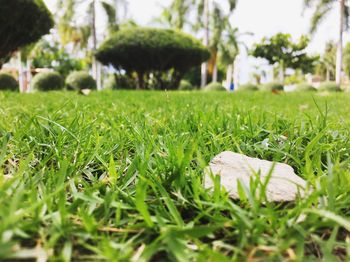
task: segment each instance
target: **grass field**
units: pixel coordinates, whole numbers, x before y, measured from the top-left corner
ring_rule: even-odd
[[[266,93],[227,93],[133,92],[101,92],[85,97],[72,93],[11,94],[0,92],[0,260],[36,257],[53,261],[309,261],[350,261],[350,94],[334,94],[326,96],[307,93],[293,93],[277,95]],[[250,191],[246,191],[246,200],[231,201],[225,191],[216,187],[212,193],[202,188],[203,170],[214,155],[226,150],[241,152],[249,156],[289,163],[300,176],[308,180],[314,190],[307,199],[282,204],[266,203],[263,196],[256,196]],[[5,180],[3,174],[14,176]]]

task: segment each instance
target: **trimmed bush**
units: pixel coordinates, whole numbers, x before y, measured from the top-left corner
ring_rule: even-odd
[[[179,87],[179,91],[180,90],[186,91],[193,90],[195,89],[191,83],[189,81],[185,80],[181,80]]]
[[[253,84],[247,83],[249,84],[241,85],[239,86],[237,90],[240,91],[258,91],[258,86],[257,86]]]
[[[303,84],[299,84],[297,85],[295,90],[298,91],[305,92],[303,91],[307,92],[305,91],[311,92],[309,91],[313,92],[318,90],[317,89],[311,85],[306,83],[301,83]]]
[[[277,82],[270,82],[272,83],[268,83],[261,86],[261,90],[264,91],[282,91],[284,90],[284,86],[281,84]]]
[[[183,76],[193,67],[199,65],[210,58],[210,51],[202,45],[201,42],[186,34],[174,30],[136,27],[121,30],[114,34],[106,41],[101,46],[96,54],[97,59],[106,65],[111,65],[118,69],[124,69],[130,76],[133,72],[137,72],[138,82],[138,87],[141,89],[153,88],[154,89],[177,89]],[[149,80],[151,75],[154,80],[151,87]]]
[[[227,91],[223,85],[217,82],[213,82],[209,84],[203,89],[206,91]]]
[[[93,77],[88,74],[87,72],[81,71],[75,71],[77,72],[73,72],[69,75],[68,76],[66,80],[66,85],[67,89],[71,90],[75,90],[79,91],[83,89],[96,89],[96,82],[93,78]]]
[[[321,84],[318,90],[321,91],[336,92],[340,92],[342,91],[339,85],[338,85],[334,82],[325,82]]]
[[[33,78],[31,84],[33,89],[39,91],[45,91],[62,90],[64,87],[64,81],[62,77],[59,73],[55,72],[45,72],[37,74]]]
[[[17,82],[15,78],[11,75],[7,73],[0,73],[0,91],[4,90],[17,91],[19,87]]]
[[[42,0],[0,0],[0,23],[1,27],[0,34],[0,67],[12,53],[22,47],[35,42],[40,39],[42,35],[49,33],[50,28],[52,28],[54,24],[52,17],[49,11]]]

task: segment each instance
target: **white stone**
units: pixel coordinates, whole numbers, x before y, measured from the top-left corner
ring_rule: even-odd
[[[92,90],[90,89],[83,89],[79,91],[81,92],[80,93],[85,96],[91,95],[90,94]]]
[[[251,178],[256,179],[260,179],[261,183],[264,184],[268,175],[272,172],[270,179],[266,187],[266,196],[268,201],[275,202],[283,202],[294,201],[299,196],[304,198],[306,194],[307,182],[295,174],[293,168],[287,164],[277,163],[250,157],[236,153],[227,151],[219,154],[210,162],[209,168],[205,174],[204,185],[206,189],[212,189],[214,185],[212,178],[212,175],[220,175],[221,186],[225,188],[231,197],[235,199],[239,199],[239,196],[237,188],[237,183],[239,179],[242,185],[249,189]]]

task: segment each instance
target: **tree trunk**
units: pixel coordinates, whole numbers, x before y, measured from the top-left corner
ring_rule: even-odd
[[[31,69],[32,61],[29,57],[27,60],[27,77],[26,75],[27,83],[27,88],[26,92],[28,92],[28,93],[32,91],[31,80],[32,80],[32,76]]]
[[[237,58],[233,61],[232,68],[233,66],[233,71],[232,73],[233,77],[234,89],[235,91],[238,87],[239,83],[239,71],[238,64],[238,60]]]
[[[144,74],[143,72],[137,72],[138,82],[138,83],[137,89],[139,90],[141,90],[145,89]]]
[[[19,90],[21,94],[24,90],[24,84],[23,69],[22,62],[21,53],[19,50],[17,55],[18,63],[18,74]]]
[[[232,65],[228,65],[227,67],[226,74],[226,89],[229,90],[230,90],[230,87],[232,82],[233,70]]]
[[[178,89],[180,85],[180,83],[185,73],[180,71],[176,71],[176,69],[173,73],[171,82],[171,89],[174,90]]]
[[[215,62],[213,69],[213,77],[212,75],[213,82],[217,82],[218,80],[218,72],[217,65]]]
[[[340,0],[340,12],[339,17],[340,15],[339,26],[339,39],[337,47],[336,67],[336,83],[337,85],[341,85],[342,64],[343,48],[343,42],[344,22],[344,18],[345,4],[345,0]]]
[[[204,20],[205,32],[203,42],[204,46],[208,47],[209,45],[209,4],[209,0],[204,0]],[[207,82],[207,76],[208,64],[207,62],[203,62],[201,68],[201,88],[203,88],[206,86]]]
[[[94,55],[96,50],[97,50],[97,40],[96,21],[96,0],[93,0],[91,8],[92,8],[92,19],[91,23],[92,35],[93,45],[92,64],[93,77],[96,81],[97,85],[97,89],[99,92],[102,88],[101,83],[101,69],[98,62],[95,57]]]
[[[285,76],[285,68],[284,63],[282,60],[279,64],[279,79],[281,84],[284,84]]]
[[[326,81],[329,82],[330,80],[330,71],[328,66],[327,65],[326,72]]]

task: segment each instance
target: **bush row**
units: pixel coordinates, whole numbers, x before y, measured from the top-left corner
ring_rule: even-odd
[[[96,89],[96,81],[86,72],[80,71],[78,72],[73,72],[64,80],[60,74],[56,72],[45,72],[39,73],[32,78],[31,85],[33,90],[38,91],[45,91],[62,90],[65,88],[69,90],[75,90],[79,91],[83,89]],[[0,90],[17,91],[19,88],[18,83],[15,78],[11,75],[6,73],[0,73]]]
[[[305,92],[306,91],[314,92],[317,91],[337,92],[341,92],[342,90],[339,85],[333,82],[323,82],[318,89],[307,83],[302,83],[297,85],[295,89],[295,91]],[[283,85],[279,83],[271,82],[273,83],[269,83],[259,86],[252,84],[247,84],[239,86],[238,90],[241,91],[259,91],[257,90],[266,91],[283,91],[284,89]]]

